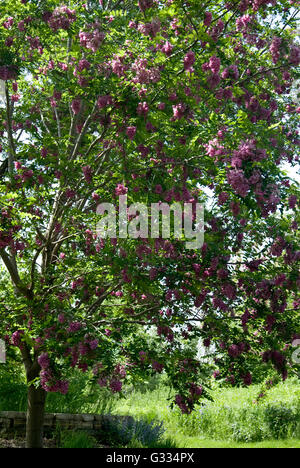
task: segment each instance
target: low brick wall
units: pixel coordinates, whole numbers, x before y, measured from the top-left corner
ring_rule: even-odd
[[[86,430],[96,432],[98,432],[105,428],[108,422],[119,421],[124,418],[128,419],[132,419],[131,417],[127,417],[108,415],[78,414],[55,413],[53,414],[45,414],[44,429],[45,434],[53,432],[58,426],[64,429],[73,429]],[[0,434],[4,435],[11,434],[16,434],[21,435],[25,434],[26,426],[26,412],[0,412]]]

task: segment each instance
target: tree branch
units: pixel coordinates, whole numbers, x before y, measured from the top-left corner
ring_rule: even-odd
[[[8,86],[6,82],[5,84],[6,106],[6,107],[7,128],[9,145],[10,150],[8,153],[8,168],[9,174],[13,174],[13,164],[16,157],[15,147],[14,144],[12,130],[12,125],[10,103],[10,99],[9,95]]]

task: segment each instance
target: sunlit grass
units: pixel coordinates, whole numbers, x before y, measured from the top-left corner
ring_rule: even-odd
[[[136,420],[163,422],[165,430],[162,442],[167,447],[175,446],[179,448],[242,448],[246,447],[269,448],[299,448],[300,440],[300,389],[299,380],[293,379],[280,383],[267,392],[266,396],[257,405],[255,401],[260,391],[260,386],[252,386],[248,388],[215,388],[212,393],[213,401],[205,401],[190,415],[182,415],[177,407],[171,409],[171,402],[175,393],[169,389],[164,379],[155,378],[137,388],[125,387],[124,398],[120,398],[101,388],[97,385],[91,387],[82,373],[72,373],[70,391],[65,397],[59,394],[48,394],[46,412],[83,413],[94,413],[122,415],[131,415]],[[4,378],[0,380],[0,410],[24,411],[26,407],[26,386],[19,380]]]

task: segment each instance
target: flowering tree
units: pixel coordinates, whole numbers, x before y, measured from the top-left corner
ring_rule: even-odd
[[[0,253],[7,275],[1,278],[1,332],[8,345],[19,350],[25,367],[28,385],[27,447],[41,447],[44,406],[47,392],[68,392],[66,370],[73,366],[89,373],[100,385],[119,393],[125,380],[136,375],[166,371],[178,392],[175,403],[186,413],[205,395],[211,372],[182,344],[199,336],[206,347],[215,344],[215,378],[225,378],[229,384],[251,384],[257,365],[264,369],[274,366],[284,379],[293,368],[291,344],[299,332],[299,229],[299,186],[284,173],[282,164],[287,163],[297,171],[299,139],[296,128],[299,108],[291,91],[294,80],[299,76],[300,50],[293,37],[297,16],[292,0],[190,1],[179,0],[101,1],[69,1],[67,6],[59,0],[7,0],[0,5],[1,24],[0,79],[5,82],[0,129],[2,163],[0,168],[1,208]],[[117,202],[119,195],[144,204],[171,202],[196,204],[205,203],[205,242],[201,249],[189,250],[183,239],[138,235],[138,221],[128,212],[137,232],[136,239],[120,238],[98,239],[95,230],[99,202]],[[142,330],[156,329],[158,337],[150,339]]]

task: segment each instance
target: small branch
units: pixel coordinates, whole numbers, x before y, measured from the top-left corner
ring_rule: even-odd
[[[54,108],[55,115],[57,124],[58,138],[61,139],[61,126],[59,116],[56,108]]]
[[[45,119],[43,113],[40,111],[41,120],[47,132],[47,133],[51,135],[51,132],[48,127],[45,121]]]
[[[7,83],[5,83],[6,106],[7,128],[10,152],[8,154],[8,170],[10,175],[12,175],[13,171],[13,163],[16,158],[16,155],[14,143],[13,139],[11,114],[9,93]]]
[[[16,264],[16,263],[7,253],[4,249],[0,249],[0,256],[2,259],[10,275],[12,281],[15,286],[16,290],[21,293],[26,297],[29,299],[32,299],[32,296],[31,291],[26,288],[22,286],[21,281]]]
[[[94,311],[98,309],[97,308],[106,298],[108,296],[123,283],[119,282],[116,286],[100,296],[89,308],[87,311],[88,315],[90,313],[96,312]]]
[[[30,291],[33,292],[34,288],[34,276],[36,264],[38,257],[43,249],[45,247],[40,247],[42,248],[38,249],[33,259],[31,267],[31,280]]]
[[[97,107],[97,101],[96,101],[93,107],[92,111],[86,120],[80,133],[78,137],[74,147],[71,155],[70,158],[71,162],[76,157],[83,138],[87,130],[91,120]]]
[[[107,126],[106,126],[99,137],[96,139],[94,141],[90,146],[87,151],[86,154],[87,157],[89,154],[96,145],[100,142],[101,142],[107,131]]]
[[[0,167],[0,177],[2,177],[6,172],[8,168],[8,159],[9,158],[5,159],[2,163]]]
[[[0,249],[0,255],[10,275],[12,280],[16,287],[20,287],[19,286],[21,282],[18,271],[17,270],[13,264],[10,257],[4,249]]]

